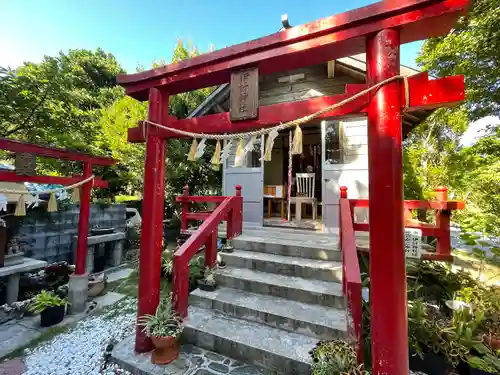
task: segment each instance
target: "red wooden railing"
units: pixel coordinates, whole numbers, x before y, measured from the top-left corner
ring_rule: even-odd
[[[451,249],[451,240],[450,225],[451,211],[464,209],[465,205],[464,201],[447,201],[447,188],[443,186],[435,188],[436,194],[436,200],[427,201],[413,200],[404,200],[405,218],[405,228],[414,228],[422,230],[422,235],[436,238],[436,253],[425,253],[422,259],[448,261],[452,260]],[[351,216],[355,231],[361,231],[368,232],[370,227],[368,223],[356,223],[354,220],[354,207],[369,208],[369,200],[365,199],[349,199]],[[411,220],[411,210],[435,210],[435,224],[425,223],[419,222],[415,220]]]
[[[362,285],[356,245],[355,235],[351,213],[351,208],[347,194],[347,187],[340,187],[340,207],[339,214],[340,232],[340,245],[342,257],[342,289],[346,300],[348,312],[348,332],[350,336],[356,342],[358,361],[361,363],[363,359],[362,342]]]
[[[198,251],[202,245],[205,245],[205,266],[211,267],[215,267],[216,263],[217,250],[218,228],[220,223],[225,220],[227,221],[227,239],[230,240],[242,232],[242,219],[243,199],[241,193],[241,186],[236,185],[236,196],[221,197],[219,196],[190,196],[186,194],[187,188],[185,188],[183,196],[176,198],[183,204],[182,213],[182,219],[185,223],[187,230],[187,220],[205,220],[202,224],[178,250],[174,253],[173,260],[172,300],[175,311],[182,317],[187,317],[189,289],[189,261]],[[210,203],[219,203],[218,207],[211,212],[205,212],[200,216],[193,215],[193,213],[189,213],[189,203]]]

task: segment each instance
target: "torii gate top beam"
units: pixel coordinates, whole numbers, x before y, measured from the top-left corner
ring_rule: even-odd
[[[148,100],[148,90],[153,87],[164,88],[170,95],[228,82],[232,71],[251,66],[257,66],[261,75],[269,74],[280,71],[290,70],[364,52],[367,36],[383,29],[398,28],[401,38],[401,44],[444,34],[452,27],[456,19],[466,8],[469,0],[385,0],[371,5],[295,27],[261,38],[198,56],[194,58],[140,73],[118,76],[117,82],[125,87],[127,94],[141,100]]]

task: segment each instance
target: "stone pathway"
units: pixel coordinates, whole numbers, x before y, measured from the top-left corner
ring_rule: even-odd
[[[151,364],[151,353],[140,354],[136,354],[133,349],[134,345],[134,336],[130,336],[115,346],[112,355],[112,360],[122,368],[135,374],[146,375],[219,375],[223,374],[236,375],[272,375],[268,372],[260,368],[221,355],[189,344],[185,344],[181,346],[181,354],[177,360],[168,365],[162,366]]]

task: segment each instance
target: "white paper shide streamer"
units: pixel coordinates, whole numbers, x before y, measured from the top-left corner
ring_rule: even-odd
[[[226,161],[230,154],[230,153],[232,146],[232,140],[228,140],[230,141],[227,141],[222,150],[222,152],[221,159],[222,163]]]
[[[206,145],[206,138],[203,138],[197,146],[195,157],[196,160],[202,157],[205,151]]]

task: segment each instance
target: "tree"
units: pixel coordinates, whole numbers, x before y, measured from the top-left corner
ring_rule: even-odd
[[[123,71],[113,55],[105,53],[101,48],[94,51],[84,50],[71,50],[67,53],[62,52],[56,57],[45,56],[41,63],[25,63],[15,70],[2,68],[0,72],[0,136],[70,148],[101,154],[107,151],[95,147],[96,141],[101,135],[94,125],[94,121],[100,109],[110,104],[118,97],[123,96],[122,89],[116,86],[115,76]]]
[[[417,62],[432,74],[438,76],[461,74],[465,75],[467,100],[464,105],[453,109],[439,109],[433,114],[417,129],[412,132],[404,144],[405,156],[405,196],[419,199],[429,197],[432,190],[436,185],[447,185],[454,199],[464,199],[467,203],[466,210],[455,214],[454,219],[467,228],[500,235],[500,159],[498,138],[500,129],[489,126],[489,133],[472,146],[464,147],[460,145],[460,139],[468,127],[470,122],[487,115],[499,116],[500,112],[500,64],[500,0],[476,0],[467,16],[460,18],[456,27],[445,36],[427,40],[424,44]]]
[[[465,74],[467,93],[467,105],[472,120],[489,115],[500,115],[500,87],[498,83],[500,79],[500,0],[474,0],[472,8],[467,15],[459,19],[455,28],[445,36],[427,40],[424,44],[420,55],[417,61],[423,68],[438,76]]]

